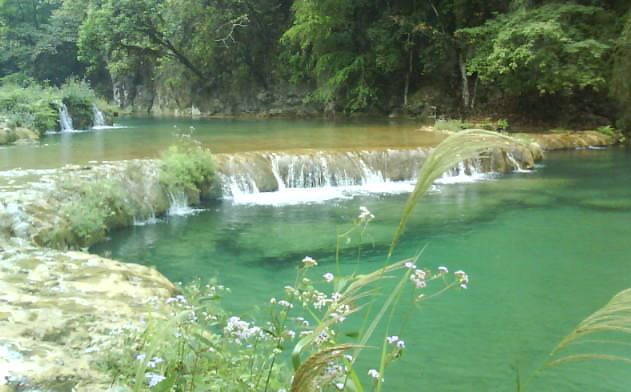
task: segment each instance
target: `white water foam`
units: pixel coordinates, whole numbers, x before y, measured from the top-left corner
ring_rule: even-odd
[[[201,209],[193,208],[189,206],[187,198],[184,192],[177,192],[174,194],[170,192],[169,196],[171,203],[169,209],[167,212],[167,216],[182,216],[193,215],[205,210]]]
[[[94,120],[93,128],[107,126],[105,118],[103,114],[99,108],[97,106],[93,104],[93,108]]]
[[[72,119],[70,115],[67,107],[65,104],[61,103],[59,106],[59,121],[62,133],[63,132],[70,131],[74,130]]]
[[[338,200],[351,199],[356,196],[366,194],[399,194],[408,193],[412,191],[414,187],[414,182],[401,181],[378,184],[356,185],[335,187],[331,186],[312,188],[287,188],[274,192],[257,192],[253,193],[239,192],[225,197],[226,200],[231,200],[234,205],[259,205],[280,206],[304,204],[314,204],[321,203],[332,200]]]

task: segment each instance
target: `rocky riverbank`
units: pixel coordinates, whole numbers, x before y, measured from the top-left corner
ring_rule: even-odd
[[[176,289],[168,280],[153,269],[137,265],[117,262],[82,252],[63,252],[16,244],[0,246],[0,391],[82,391],[89,392],[106,390],[113,380],[100,371],[94,360],[115,341],[117,334],[126,329],[141,328],[149,317],[163,317],[166,313],[162,306],[156,306],[175,294]]]

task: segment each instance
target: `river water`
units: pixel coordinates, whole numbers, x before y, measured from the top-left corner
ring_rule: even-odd
[[[533,173],[516,173],[474,182],[436,185],[418,206],[393,259],[412,256],[426,246],[418,264],[432,269],[442,265],[467,271],[471,280],[468,290],[450,291],[417,309],[404,305],[389,331],[406,339],[406,354],[386,372],[385,391],[515,391],[517,376],[524,380],[547,359],[548,353],[582,319],[607,302],[615,293],[631,286],[631,154],[622,150],[553,152]],[[353,189],[332,197],[312,197],[323,189],[308,190],[310,202],[286,202],[290,194],[274,194],[240,203],[228,199],[210,204],[191,216],[169,216],[156,223],[112,232],[108,240],[90,250],[124,261],[153,265],[171,280],[187,282],[195,278],[216,279],[234,292],[223,301],[226,310],[254,319],[261,319],[256,307],[265,307],[270,297],[281,297],[285,285],[293,282],[296,267],[306,254],[320,260],[314,276],[334,271],[336,232],[346,229],[364,205],[376,215],[366,234],[359,270],[366,272],[381,267],[407,195],[405,186],[386,189]],[[124,124],[133,128],[54,136],[44,141],[49,146],[0,149],[0,165],[3,169],[56,167],[60,164],[152,156],[175,139],[172,129],[185,130],[194,125],[195,136],[219,152],[251,150],[309,148],[353,148],[383,145],[392,147],[422,144],[412,125],[382,124],[378,125],[239,121],[200,122],[130,120]],[[540,373],[525,389],[533,391],[630,391],[629,366],[611,362],[576,363]],[[354,249],[342,251],[342,271],[355,269]],[[377,354],[367,351],[360,365],[363,370],[377,366]],[[591,351],[607,353],[620,349],[590,344]]]

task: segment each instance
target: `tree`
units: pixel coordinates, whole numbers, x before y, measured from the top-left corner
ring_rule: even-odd
[[[77,59],[76,43],[77,37],[77,27],[81,21],[79,16],[62,9],[63,0],[33,0],[29,1],[17,0],[1,0],[0,5],[0,51],[0,77],[16,73],[21,73],[39,80],[49,80],[56,84],[60,84],[71,76],[82,74],[83,66]]]
[[[624,18],[624,26],[620,36],[616,42],[611,81],[610,83],[612,95],[617,99],[619,107],[619,120],[617,125],[626,131],[631,131],[631,36],[631,11]]]
[[[457,35],[468,49],[470,54],[466,70],[468,75],[477,75],[484,84],[498,88],[509,94],[518,95],[539,94],[537,95],[571,94],[588,89],[599,90],[606,87],[608,53],[610,52],[615,18],[601,7],[585,6],[573,3],[563,4],[553,3],[530,9],[519,9],[509,14],[501,15],[479,27],[458,30]]]

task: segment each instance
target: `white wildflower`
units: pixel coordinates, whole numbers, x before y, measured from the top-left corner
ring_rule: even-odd
[[[166,379],[163,375],[154,373],[146,373],[145,376],[148,380],[148,384],[150,388],[151,388],[157,385]]]
[[[148,362],[147,367],[150,368],[154,368],[159,364],[163,362],[163,359],[159,357],[154,357]]]
[[[240,319],[239,317],[234,316],[229,318],[226,325],[224,329],[224,333],[228,336],[234,337],[238,340],[246,340],[254,336],[263,337],[262,330],[258,327],[254,326],[250,326],[250,324]]]
[[[366,221],[374,219],[375,216],[364,206],[360,206],[360,215],[359,213],[358,219],[362,220],[363,222],[364,220]]]
[[[438,272],[441,274],[447,274],[448,272],[448,268],[444,266],[439,266],[438,268]]]
[[[334,279],[334,275],[331,273],[328,272],[323,275],[323,279],[328,283],[332,282]]]
[[[378,380],[380,377],[380,373],[375,369],[371,369],[368,371],[368,375],[372,378]]]
[[[278,305],[285,308],[289,309],[293,308],[293,304],[285,300],[280,300],[279,302],[278,300]]]
[[[307,257],[303,258],[302,262],[306,269],[307,268],[314,267],[318,265],[317,261],[311,257],[309,256],[305,256]]]
[[[390,336],[386,337],[386,340],[388,344],[393,344],[399,341],[399,337],[395,335],[396,336]]]
[[[400,339],[397,343],[396,341],[396,347],[400,350],[404,349],[405,347],[405,341],[401,340]]]
[[[416,269],[416,265],[413,262],[409,261],[404,263],[404,267],[410,269],[414,269],[414,270]]]
[[[339,323],[343,322],[346,318],[342,315],[339,314],[335,312],[333,312],[330,314],[332,319]]]
[[[329,336],[327,332],[325,331],[323,331],[314,339],[315,343],[319,345],[325,342],[329,339]]]

